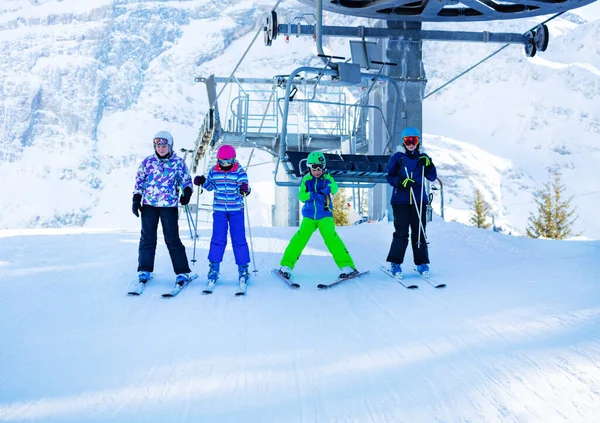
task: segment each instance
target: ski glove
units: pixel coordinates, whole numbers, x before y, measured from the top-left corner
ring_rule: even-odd
[[[202,176],[196,176],[193,181],[194,185],[199,186],[203,186],[206,181],[206,179],[204,175],[200,175]]]
[[[180,198],[180,204],[183,205],[187,205],[190,201],[190,200],[192,193],[192,188],[190,188],[189,186],[185,188],[183,194]]]
[[[400,183],[398,187],[409,188],[411,188],[414,183],[414,180],[408,177],[402,180],[399,180]]]
[[[418,163],[421,165],[426,168],[430,168],[432,165],[432,163],[429,157],[425,155],[423,155],[419,157]]]
[[[251,190],[247,183],[245,182],[244,181],[241,185],[239,190],[240,194],[245,195],[249,195],[251,191]]]
[[[325,195],[329,195],[331,193],[331,189],[329,181],[325,180],[323,188],[320,191],[321,193]]]
[[[142,195],[138,193],[133,195],[132,204],[132,210],[133,214],[137,217],[139,217],[139,211],[140,211],[142,207],[141,203],[142,199]]]

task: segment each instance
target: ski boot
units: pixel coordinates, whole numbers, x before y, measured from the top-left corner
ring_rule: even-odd
[[[341,272],[339,276],[340,279],[344,279],[356,274],[359,273],[358,270],[355,269],[349,266],[346,266],[342,268],[341,267],[340,272]]]
[[[213,291],[213,289],[218,278],[219,274],[220,263],[218,262],[209,262],[209,271],[207,277],[208,280],[206,288],[203,291],[204,294],[211,294]]]
[[[184,285],[188,283],[192,280],[191,275],[190,273],[181,273],[176,275],[176,283],[179,287],[183,287]]]
[[[207,277],[210,280],[216,281],[218,279],[220,268],[220,263],[218,262],[209,262],[209,269]]]
[[[279,270],[281,274],[284,278],[289,280],[291,278],[291,274],[292,270],[290,267],[286,266],[282,266]]]
[[[401,267],[402,266],[398,263],[391,263],[390,270],[390,271],[395,278],[401,279],[403,275]]]
[[[417,265],[416,270],[419,274],[426,278],[430,276],[430,272],[428,264],[424,263],[425,264],[421,264]]]
[[[151,272],[145,271],[139,271],[138,274],[138,282],[141,283],[146,283],[150,280],[151,276]]]
[[[248,282],[250,276],[249,271],[249,265],[247,264],[243,265],[238,265],[238,278],[241,282],[242,278],[243,278],[245,282]]]

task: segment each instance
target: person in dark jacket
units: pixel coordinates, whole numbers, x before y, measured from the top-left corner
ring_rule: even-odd
[[[425,211],[423,206],[428,204],[427,195],[421,195],[424,188],[422,179],[423,173],[426,180],[433,181],[437,178],[437,171],[430,157],[426,154],[419,151],[419,146],[421,135],[417,128],[407,127],[401,134],[405,151],[396,152],[390,157],[387,168],[387,181],[394,189],[391,199],[394,218],[394,226],[395,230],[389,252],[386,261],[391,263],[390,271],[398,278],[402,278],[402,271],[401,267],[408,244],[410,227],[414,263],[417,267],[417,271],[424,276],[429,276],[429,260],[425,229],[426,225]],[[421,237],[419,243],[419,233],[422,229]],[[419,222],[419,213],[421,217],[421,226]]]
[[[324,241],[336,264],[340,269],[340,279],[358,273],[352,259],[343,242],[335,230],[335,224],[333,216],[333,204],[331,196],[339,190],[334,178],[325,171],[326,161],[324,155],[320,152],[311,152],[307,158],[307,165],[310,171],[303,177],[299,191],[299,200],[304,203],[302,210],[303,218],[300,227],[286,248],[280,263],[280,271],[288,280],[291,276],[291,272],[311,237],[318,228]]]

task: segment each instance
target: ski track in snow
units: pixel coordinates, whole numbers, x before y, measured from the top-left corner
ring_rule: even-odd
[[[459,336],[451,337],[451,343],[475,364],[487,381],[487,386],[495,387],[493,396],[487,395],[484,391],[478,394],[489,398],[503,418],[518,421],[522,420],[511,413],[498,398],[502,398],[502,395],[498,396],[495,394],[503,394],[516,400],[518,399],[513,395],[510,384],[512,380],[520,380],[518,372],[511,370],[511,366],[503,365],[503,372],[498,372],[501,366],[483,362],[475,357],[462,345],[469,345],[469,341]],[[437,295],[429,293],[425,294],[421,292],[414,292],[415,296],[419,296],[421,300],[437,305],[447,313],[451,313],[458,319],[452,319],[457,322],[465,334],[470,332],[461,321],[463,317],[455,308],[442,299],[443,295]],[[380,309],[393,317],[400,323],[409,329],[409,326],[393,312],[391,307],[384,306],[365,289],[366,297],[375,303]],[[505,341],[509,341],[508,337],[490,324],[486,325],[487,333],[483,334],[491,338],[498,337]],[[570,320],[577,324],[578,319],[568,315],[566,316],[554,316],[550,317],[566,327],[571,326]],[[570,363],[567,358],[558,358],[566,361],[567,365],[563,366],[557,363],[556,367],[563,370],[571,376],[577,376],[567,368]],[[519,360],[531,363],[531,368],[540,370],[538,366],[533,365],[534,361],[525,355],[520,355]],[[598,391],[586,381],[579,380],[594,393]],[[436,355],[435,348],[423,342],[426,348]],[[553,329],[546,321],[542,320],[541,322],[535,322]],[[543,372],[538,371],[534,374],[543,380]],[[441,417],[433,415],[435,421],[442,421]],[[590,313],[597,317],[598,309]],[[407,260],[410,260],[410,246],[407,255]],[[373,259],[373,249],[368,249],[370,254]],[[501,378],[497,378],[497,373],[504,374]],[[529,410],[533,415],[537,415],[534,410]],[[378,256],[382,257],[382,251],[378,251]],[[562,418],[569,419],[560,413]],[[472,403],[474,409],[479,408]],[[476,383],[471,379],[470,384]],[[359,281],[359,286],[364,284]],[[542,397],[536,396],[542,401]]]
[[[45,257],[40,278],[23,280],[27,258],[11,256],[10,251],[22,238],[6,238],[0,249],[5,264],[0,269],[0,286],[7,295],[0,298],[0,421],[113,422],[371,422],[588,422],[600,413],[600,345],[597,328],[600,323],[599,290],[586,273],[600,270],[595,262],[599,249],[592,243],[567,243],[553,251],[553,244],[541,242],[539,250],[522,244],[531,242],[474,230],[465,238],[464,229],[451,230],[442,225],[430,230],[438,235],[431,245],[432,271],[448,288],[436,290],[411,271],[412,252],[409,247],[404,268],[407,280],[419,282],[420,290],[410,291],[380,272],[392,236],[388,224],[340,229],[341,236],[356,260],[358,269],[372,272],[327,290],[316,290],[317,283],[335,279],[337,270],[316,233],[293,273],[301,288],[293,290],[269,273],[277,265],[292,228],[259,228],[255,242],[259,275],[251,277],[247,296],[235,297],[236,272],[231,251],[227,250],[220,278],[212,295],[204,295],[206,264],[202,260],[192,268],[200,277],[172,300],[159,297],[174,281],[165,245],[159,245],[155,274],[141,297],[126,297],[127,288],[134,282],[137,234],[78,236],[79,244],[66,237],[36,237],[39,255]],[[561,281],[569,274],[561,264],[578,260],[581,280],[568,289]],[[486,277],[470,278],[456,268],[457,257],[462,257],[461,266],[472,266]],[[507,257],[525,257],[510,274],[499,263]],[[546,257],[547,261],[531,271],[526,263]],[[98,262],[103,263],[104,272],[89,273]],[[205,257],[205,248],[195,255]]]

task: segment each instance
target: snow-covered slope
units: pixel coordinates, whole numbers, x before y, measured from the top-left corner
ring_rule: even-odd
[[[257,270],[245,297],[234,297],[236,272],[231,251],[226,251],[221,280],[212,296],[201,295],[201,278],[171,301],[160,297],[174,279],[165,245],[159,243],[155,277],[141,297],[130,298],[125,295],[136,269],[138,230],[98,231],[79,229],[0,231],[0,422],[216,422],[220,423],[363,422],[595,422],[600,412],[600,329],[599,242],[556,242],[513,237],[436,219],[428,228],[433,274],[449,287],[437,291],[412,273],[410,248],[404,266],[407,280],[420,283],[419,291],[408,291],[378,270],[387,253],[393,229],[388,222],[339,228],[359,268],[372,273],[324,292],[316,289],[317,282],[334,280],[337,270],[318,234],[313,237],[294,271],[301,289],[291,290],[268,272],[277,265],[294,228],[252,228]],[[193,269],[204,277],[210,228],[201,227]],[[194,257],[193,243],[182,229],[189,259]]]
[[[160,2],[97,0],[83,2],[75,0],[13,0],[0,2],[0,94],[2,98],[0,118],[0,178],[16,182],[2,185],[0,194],[3,200],[0,228],[78,225],[127,226],[132,180],[138,162],[150,152],[149,140],[158,130],[169,129],[175,135],[176,149],[192,146],[207,106],[203,85],[192,82],[195,75],[229,75],[266,13],[275,3],[267,0],[242,2],[197,0]],[[470,163],[456,163],[441,172],[452,180],[459,177],[449,171],[457,167],[473,169],[468,184],[450,184],[445,197],[450,208],[468,198],[476,186],[496,186],[501,191],[489,192],[498,219],[522,234],[529,212],[533,209],[532,192],[546,181],[548,166],[561,168],[580,217],[575,230],[595,239],[600,236],[600,225],[594,214],[600,198],[596,168],[600,162],[598,139],[600,132],[600,67],[596,3],[576,11],[590,23],[570,13],[550,23],[552,37],[548,51],[531,60],[524,57],[521,47],[513,46],[424,102],[425,130],[441,157],[464,158],[434,145],[436,139],[448,139],[472,145],[502,165],[493,182],[479,178],[488,175],[488,160],[470,156]],[[313,40],[292,38],[288,45],[281,36],[270,49],[263,46],[260,38],[239,71],[238,76],[271,76],[311,62],[317,64]],[[437,87],[495,49],[495,45],[424,43],[424,57],[430,91]],[[524,32],[540,19],[452,26],[457,29]],[[279,9],[280,21],[290,21],[303,7],[294,2],[283,2]],[[345,16],[325,15],[329,23],[347,25],[358,22]],[[347,40],[330,43],[333,51],[347,56]],[[515,191],[517,185],[520,189],[518,202],[497,193]],[[257,217],[257,225],[270,223],[269,204],[266,213]],[[463,222],[465,213],[457,208],[448,213]]]

